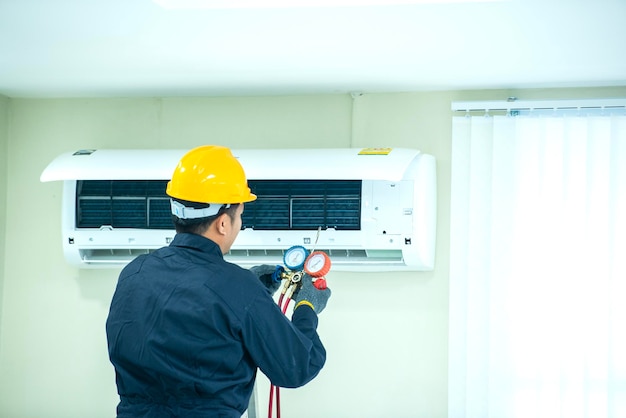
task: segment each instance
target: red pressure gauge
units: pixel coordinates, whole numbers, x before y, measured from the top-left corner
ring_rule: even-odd
[[[331,265],[331,261],[329,255],[322,251],[314,251],[309,255],[305,261],[304,266],[304,271],[311,276],[315,278],[323,277],[329,272]]]

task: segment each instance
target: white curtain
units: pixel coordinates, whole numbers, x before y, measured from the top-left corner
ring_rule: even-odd
[[[622,116],[462,116],[453,118],[451,215],[449,379],[449,418],[626,417],[626,116]]]

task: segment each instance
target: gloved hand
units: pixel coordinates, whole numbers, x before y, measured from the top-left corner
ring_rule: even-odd
[[[282,266],[270,265],[257,265],[259,266],[254,266],[249,269],[252,273],[256,275],[264,286],[270,291],[272,295],[279,289],[281,285],[280,270],[282,270]]]
[[[306,274],[302,278],[302,285],[298,290],[294,297],[295,303],[295,308],[304,305],[310,305],[317,314],[320,314],[326,306],[328,300],[331,295],[331,290],[327,288],[323,290],[320,290],[315,287],[312,282],[312,277]]]

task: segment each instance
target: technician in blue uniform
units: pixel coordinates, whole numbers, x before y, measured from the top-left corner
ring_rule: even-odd
[[[323,310],[330,295],[330,290],[318,290],[306,279],[298,294],[291,321],[282,313],[271,296],[278,286],[270,279],[274,266],[260,266],[247,270],[225,261],[222,255],[228,252],[239,232],[244,204],[257,198],[249,190],[243,168],[227,147],[203,146],[190,151],[179,162],[167,187],[177,234],[170,245],[147,255],[139,256],[122,270],[112,301],[106,327],[110,359],[114,366],[120,402],[117,409],[118,418],[133,417],[228,417],[239,418],[247,409],[258,368],[277,386],[294,388],[304,385],[317,375],[325,363],[326,352],[316,331],[319,313]]]

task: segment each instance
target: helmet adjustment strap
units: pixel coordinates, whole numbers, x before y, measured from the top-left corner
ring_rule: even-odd
[[[219,211],[222,207],[229,208],[231,204],[211,203],[207,203],[208,207],[202,208],[196,208],[186,207],[181,203],[170,198],[171,208],[171,213],[181,219],[195,219],[208,217],[212,216],[217,215]]]

